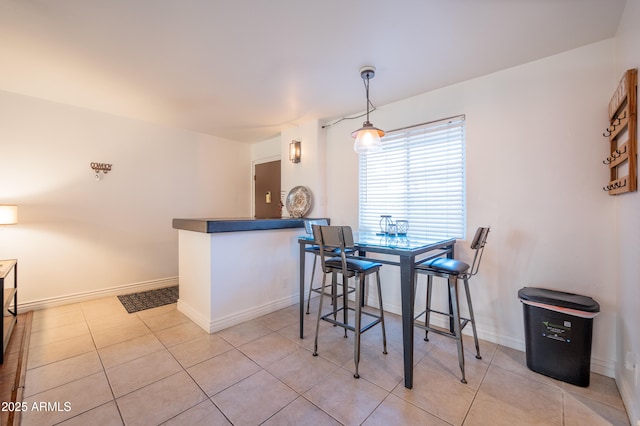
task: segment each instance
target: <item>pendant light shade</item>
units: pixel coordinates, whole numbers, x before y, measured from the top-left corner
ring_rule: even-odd
[[[382,149],[381,138],[385,133],[381,130],[375,127],[368,121],[363,124],[363,127],[353,132],[351,136],[355,138],[354,147],[354,151],[358,153],[358,154],[370,152],[376,152]]]
[[[353,132],[351,137],[355,138],[354,147],[354,151],[359,154],[364,154],[370,152],[375,152],[381,150],[381,137],[385,135],[385,132],[373,126],[373,125],[369,120],[370,105],[369,96],[369,80],[375,76],[375,68],[371,66],[366,66],[360,69],[361,76],[364,81],[366,92],[366,120],[361,128]]]

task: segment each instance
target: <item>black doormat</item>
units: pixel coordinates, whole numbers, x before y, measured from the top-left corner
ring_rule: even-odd
[[[177,302],[179,293],[178,286],[169,287],[124,295],[117,296],[122,304],[129,313],[132,313],[165,305],[175,303]]]

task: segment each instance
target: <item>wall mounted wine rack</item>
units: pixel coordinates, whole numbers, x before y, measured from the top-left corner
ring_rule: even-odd
[[[631,69],[626,71],[610,101],[608,113],[609,117],[609,126],[602,135],[610,141],[609,155],[603,162],[610,170],[609,184],[602,188],[611,195],[637,191],[637,69]]]

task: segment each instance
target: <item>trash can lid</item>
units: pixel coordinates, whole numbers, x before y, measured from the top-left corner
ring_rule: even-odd
[[[524,287],[518,291],[518,296],[521,300],[526,301],[534,302],[566,308],[588,312],[600,312],[600,304],[590,297],[581,295],[542,288],[528,287]]]

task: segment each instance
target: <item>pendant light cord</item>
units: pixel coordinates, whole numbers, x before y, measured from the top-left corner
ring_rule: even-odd
[[[367,100],[367,104],[366,113],[361,114],[356,116],[345,117],[341,117],[341,118],[331,123],[327,124],[321,126],[322,129],[327,128],[337,124],[343,121],[348,120],[358,119],[366,116],[367,121],[369,121],[369,113],[375,111],[376,107],[369,101],[369,78],[363,78],[363,83],[365,87]]]
[[[366,108],[366,122],[369,123],[369,108],[370,104],[369,97],[369,77],[368,72],[363,78],[366,94],[366,103],[367,101]]]

